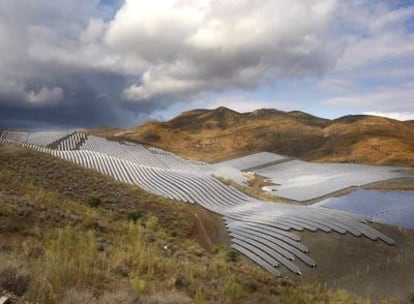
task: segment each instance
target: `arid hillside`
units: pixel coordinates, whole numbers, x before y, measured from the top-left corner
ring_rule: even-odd
[[[7,145],[0,145],[0,295],[9,298],[9,303],[93,303],[159,304],[176,303],[370,303],[367,297],[373,299],[394,297],[397,293],[403,301],[411,297],[411,276],[404,275],[404,270],[411,274],[413,234],[409,231],[388,228],[387,232],[401,245],[391,246],[363,239],[347,237],[346,248],[359,248],[351,255],[341,256],[343,238],[323,233],[304,235],[311,245],[313,255],[323,261],[328,250],[317,250],[328,246],[332,250],[338,250],[340,269],[324,262],[317,268],[310,269],[306,281],[296,275],[287,273],[285,278],[276,278],[227,247],[228,237],[220,218],[199,207],[170,200],[147,193],[136,187],[117,182],[96,172],[42,153]],[[394,270],[393,275],[384,277],[400,282],[397,287],[385,289],[379,283],[367,290],[354,291],[350,283],[360,284],[390,268]],[[353,271],[362,272],[357,281],[346,268],[353,264]],[[336,274],[338,279],[333,285],[324,283]],[[364,257],[374,255],[369,260]]]
[[[352,296],[307,285],[298,285],[288,279],[279,279],[243,259],[240,255],[224,246],[228,237],[219,218],[202,209],[149,194],[137,188],[116,182],[112,179],[95,172],[41,153],[0,144],[0,297],[5,294],[11,303],[175,303],[273,303],[281,301],[288,303],[292,297],[300,296],[304,301],[311,296],[315,304],[323,298],[352,300]]]
[[[317,117],[298,111],[286,112],[270,109],[264,109],[246,113],[240,113],[221,107],[214,110],[205,110],[201,109],[185,112],[169,121],[165,122],[148,122],[129,130],[108,130],[105,135],[115,137],[119,139],[126,139],[163,148],[189,158],[213,162],[261,151],[274,152],[307,160],[326,162],[350,162],[389,165],[414,166],[414,126],[412,121],[404,122],[381,117],[361,115],[347,116],[332,120]]]

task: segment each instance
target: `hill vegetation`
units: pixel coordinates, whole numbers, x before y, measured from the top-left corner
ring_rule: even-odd
[[[366,302],[355,298],[342,290],[331,290],[313,285],[296,283],[288,278],[278,279],[257,267],[222,245],[226,243],[226,237],[211,228],[221,226],[215,215],[207,215],[195,207],[149,194],[137,188],[116,182],[95,172],[41,153],[10,146],[0,145],[0,291],[12,298],[12,303],[23,303],[23,299],[35,303],[207,303],[330,303]]]
[[[272,109],[263,109],[248,113],[240,113],[221,107],[214,110],[205,110],[201,109],[185,112],[169,121],[165,122],[149,122],[128,130],[109,130],[105,135],[120,139],[125,139],[160,147],[191,159],[214,162],[262,151],[274,152],[307,160],[323,162],[331,162],[362,163],[384,165],[414,166],[414,126],[412,121],[399,121],[381,117],[362,115],[351,115],[332,120],[320,118],[299,111],[285,112]]]

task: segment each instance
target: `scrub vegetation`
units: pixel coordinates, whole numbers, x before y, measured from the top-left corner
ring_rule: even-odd
[[[91,303],[288,303],[368,303],[368,300],[358,299],[341,290],[332,290],[315,285],[298,283],[287,278],[276,278],[249,262],[240,255],[224,246],[221,241],[212,239],[213,246],[203,246],[199,240],[198,228],[202,219],[195,215],[191,206],[149,194],[135,187],[122,184],[92,171],[47,155],[15,147],[0,144],[0,292],[5,292],[16,303]]]
[[[351,115],[332,120],[320,118],[299,111],[285,112],[272,109],[257,110],[250,113],[239,113],[223,107],[212,110],[194,110],[185,112],[169,121],[163,122],[149,122],[128,130],[118,130],[94,131],[101,135],[110,136],[114,138],[131,140],[165,149],[187,158],[215,162],[242,156],[258,152],[273,152],[310,161],[377,164],[382,165],[414,166],[414,130],[412,121],[399,121],[386,118],[366,115]]]

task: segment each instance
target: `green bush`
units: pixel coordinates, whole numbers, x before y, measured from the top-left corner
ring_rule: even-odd
[[[227,259],[230,261],[234,262],[238,261],[240,256],[239,252],[235,251],[237,250],[231,249],[229,251],[228,249],[227,255]]]
[[[134,211],[129,213],[128,214],[128,221],[131,221],[135,223],[141,218],[142,218],[142,213],[138,211]]]
[[[89,198],[88,196],[87,203],[90,207],[95,208],[99,207],[101,204],[101,199],[98,197],[94,196],[90,196]]]

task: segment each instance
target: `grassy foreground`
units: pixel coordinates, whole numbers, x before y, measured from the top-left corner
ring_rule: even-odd
[[[301,285],[284,278],[278,279],[245,260],[236,253],[219,245],[211,250],[206,250],[197,243],[193,237],[198,219],[187,205],[149,194],[135,187],[118,183],[107,177],[73,164],[40,153],[0,144],[0,292],[7,292],[17,304],[27,300],[33,303],[192,303],[369,303],[369,300],[357,299],[341,290],[329,290],[316,285]]]

